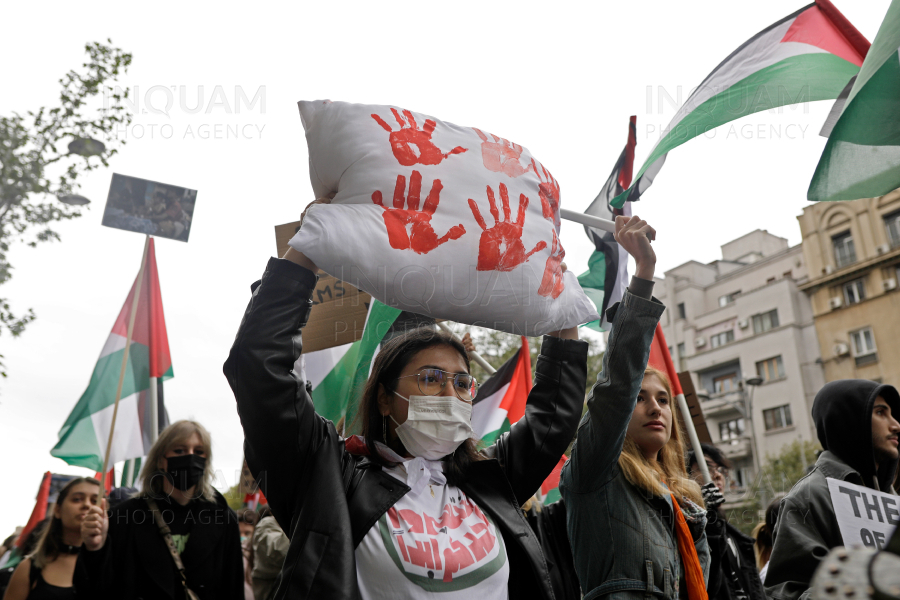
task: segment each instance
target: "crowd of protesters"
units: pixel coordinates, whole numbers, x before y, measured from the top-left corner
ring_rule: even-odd
[[[571,328],[544,337],[524,416],[487,448],[473,437],[470,415],[479,384],[470,374],[467,346],[432,327],[415,327],[381,344],[355,414],[346,417],[362,435],[349,437],[315,412],[307,383],[292,368],[302,349],[302,330],[309,317],[318,268],[296,249],[270,262],[254,290],[224,368],[243,427],[245,457],[253,475],[265,475],[266,506],[234,512],[212,485],[212,439],[201,423],[180,420],[162,431],[146,458],[137,491],[113,505],[101,496],[97,479],[73,478],[59,492],[47,518],[20,546],[13,535],[0,545],[0,573],[11,556],[17,556],[3,599],[101,598],[194,600],[300,598],[383,600],[398,598],[609,600],[807,600],[816,568],[832,548],[844,545],[826,485],[826,477],[892,493],[898,465],[900,397],[895,387],[857,379],[827,383],[815,398],[812,411],[823,453],[790,493],[770,505],[751,538],[729,522],[723,507],[730,463],[718,448],[707,444],[688,452],[675,410],[673,389],[666,374],[646,365],[654,332],[665,307],[653,297],[655,230],[637,217],[618,217],[615,238],[635,260],[636,271],[622,300],[606,314],[612,325],[600,374],[587,374],[587,345]],[[568,448],[571,455],[560,476],[561,500],[545,506],[533,495]],[[583,392],[588,375],[597,377],[585,403]]]

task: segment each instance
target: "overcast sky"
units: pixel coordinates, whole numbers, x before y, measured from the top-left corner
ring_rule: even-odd
[[[139,92],[133,126],[117,133],[129,142],[110,167],[87,176],[81,192],[94,202],[83,218],[58,226],[63,240],[33,249],[17,244],[10,253],[15,278],[0,290],[18,312],[33,307],[38,317],[20,339],[0,338],[9,378],[0,383],[0,446],[8,492],[0,505],[0,537],[27,521],[43,471],[87,474],[49,455],[60,427],[83,391],[139,267],[144,236],[99,225],[112,171],[199,190],[189,244],[158,239],[157,258],[175,376],[166,386],[166,400],[171,419],[196,418],[213,432],[214,467],[222,472],[221,486],[234,484],[242,455],[242,435],[233,397],[221,369],[247,301],[250,287],[275,249],[273,225],[295,220],[311,198],[305,140],[295,101],[319,99],[398,105],[462,125],[479,127],[525,146],[560,180],[564,208],[583,211],[605,181],[626,140],[628,115],[637,114],[636,172],[681,99],[749,36],[804,6],[800,1],[762,0],[749,4],[704,0],[659,2],[481,2],[312,2],[277,5],[210,3],[12,3],[4,8],[5,33],[0,39],[4,76],[0,115],[55,104],[60,76],[84,62],[83,44],[108,38],[135,57],[123,84]],[[634,210],[657,228],[657,275],[689,260],[708,262],[719,257],[719,246],[759,227],[800,244],[797,216],[806,204],[806,190],[825,141],[816,135],[831,105],[822,102],[762,113],[722,127],[673,151],[654,185]],[[871,42],[889,0],[835,3]],[[561,234],[569,268],[582,273],[592,248],[580,226],[564,222]],[[169,89],[174,100],[168,114],[155,114],[165,103]],[[234,102],[237,90],[261,103]],[[202,110],[191,112],[201,94]],[[225,96],[213,98],[218,85]]]

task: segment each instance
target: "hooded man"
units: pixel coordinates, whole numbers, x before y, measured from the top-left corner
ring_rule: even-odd
[[[766,581],[766,593],[771,600],[808,600],[813,574],[830,549],[844,544],[834,512],[826,478],[845,481],[879,491],[896,493],[892,486],[898,467],[898,435],[900,431],[900,397],[896,388],[866,380],[839,380],[825,385],[815,397],[812,412],[819,440],[824,450],[811,472],[798,481],[782,501]]]

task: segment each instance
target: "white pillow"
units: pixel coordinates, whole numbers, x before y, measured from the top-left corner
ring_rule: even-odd
[[[565,254],[559,239],[559,184],[525,148],[481,130],[457,125],[394,107],[325,101],[301,102],[299,107],[308,142],[311,181],[316,197],[338,192],[332,204],[312,206],[302,228],[289,244],[330,274],[364,290],[388,305],[426,315],[531,336],[599,319],[594,306],[584,294],[571,270],[562,275],[559,265]]]

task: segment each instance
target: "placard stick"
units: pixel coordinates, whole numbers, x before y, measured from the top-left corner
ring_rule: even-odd
[[[134,326],[147,259],[150,239],[150,235],[146,235],[145,244],[139,274],[134,289],[134,295],[128,324],[126,342],[123,354],[122,364],[115,399],[114,408],[106,450],[103,463],[102,476],[105,481],[111,449],[119,404],[121,397]],[[100,496],[98,500],[102,500],[105,494],[105,483],[101,482]]]
[[[491,375],[495,374],[496,370],[483,358],[476,352],[472,351],[473,352],[468,352],[469,356],[487,372]],[[462,343],[462,340],[443,322],[438,322],[437,324],[444,332],[448,333],[456,340]]]
[[[565,209],[560,209],[559,212],[561,218],[612,233],[615,233],[615,222],[610,220]]]

